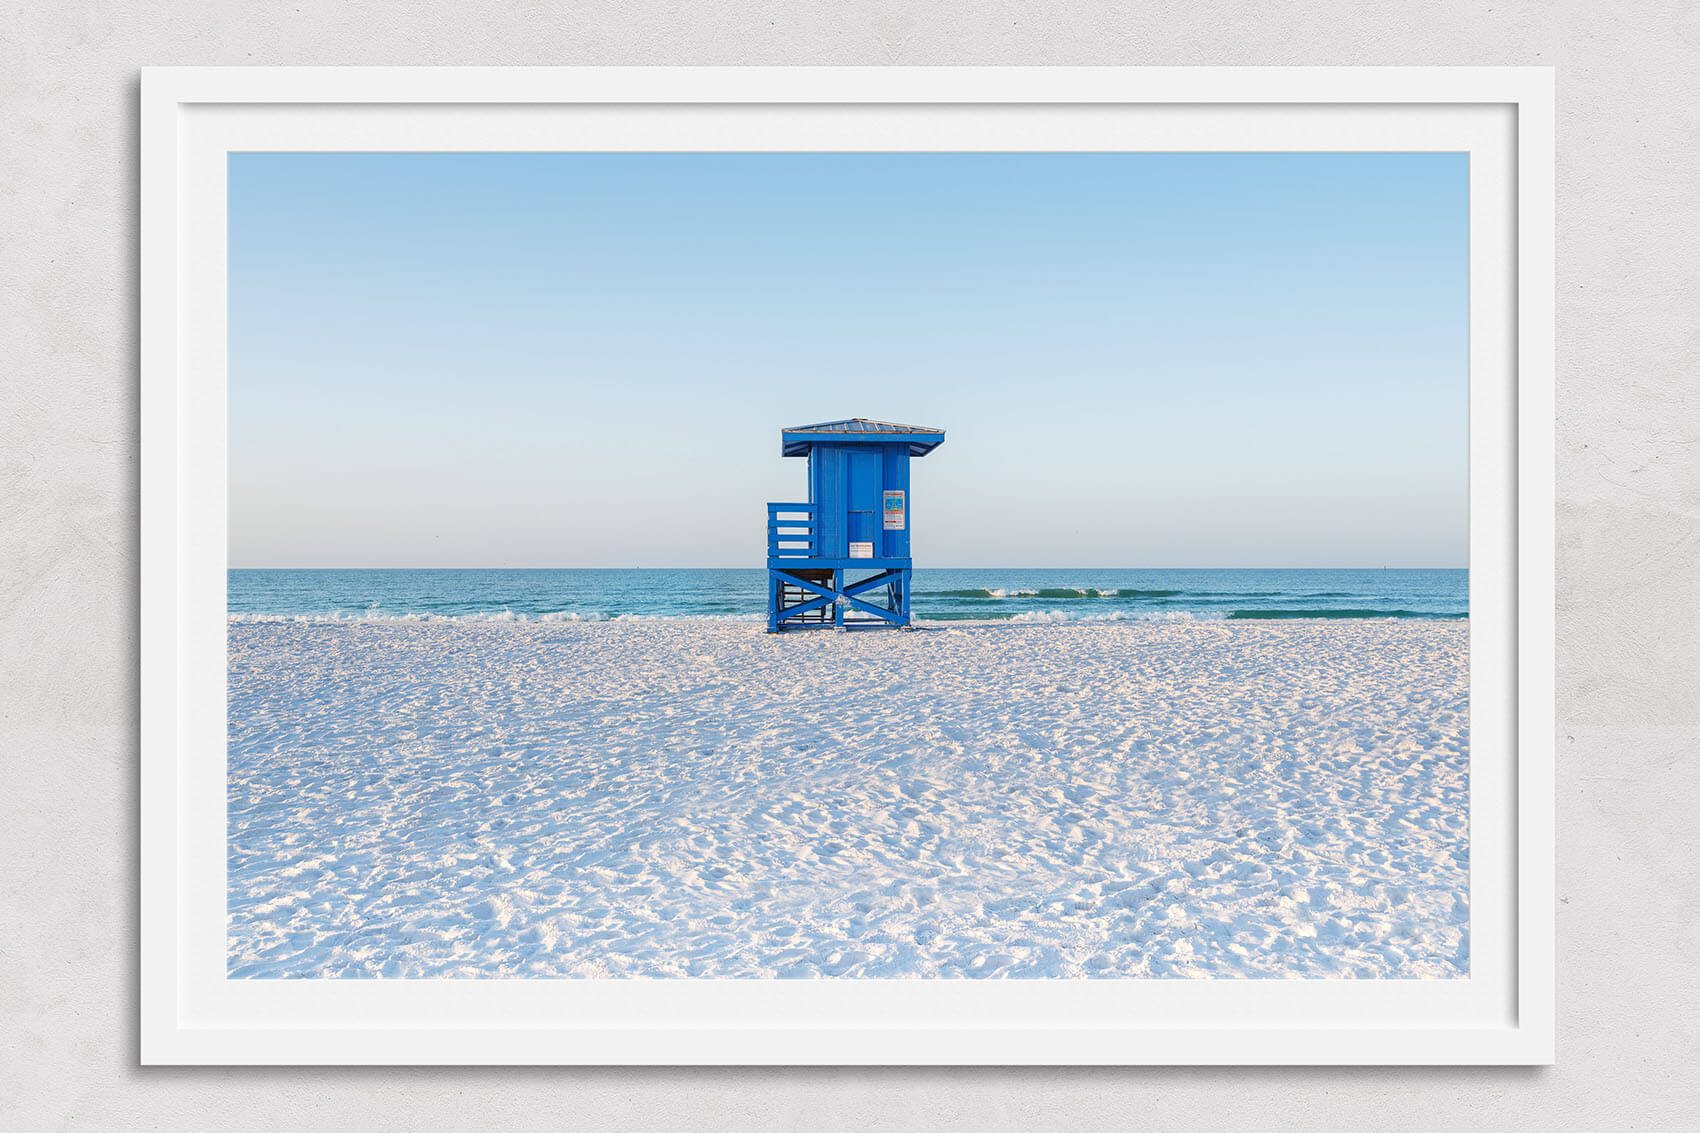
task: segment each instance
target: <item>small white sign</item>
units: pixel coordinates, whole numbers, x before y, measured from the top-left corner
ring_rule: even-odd
[[[873,558],[873,542],[850,542],[849,547],[849,558]]]
[[[883,530],[905,530],[905,494],[903,490],[888,490],[883,492]]]

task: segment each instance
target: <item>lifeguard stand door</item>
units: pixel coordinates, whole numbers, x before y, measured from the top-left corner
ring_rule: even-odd
[[[849,449],[847,453],[847,501],[848,511],[847,534],[847,553],[850,558],[874,558],[881,554],[880,510],[882,493],[881,456],[877,450]]]

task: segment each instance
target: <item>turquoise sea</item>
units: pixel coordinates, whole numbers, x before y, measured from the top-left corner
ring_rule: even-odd
[[[1469,614],[1467,569],[930,569],[915,570],[911,607],[918,621],[1003,620],[1041,621],[1268,619],[1463,618]],[[228,612],[238,618],[439,620],[444,619],[590,621],[623,618],[725,618],[758,621],[765,617],[766,581],[763,569],[327,569],[311,570],[239,569],[229,571]]]

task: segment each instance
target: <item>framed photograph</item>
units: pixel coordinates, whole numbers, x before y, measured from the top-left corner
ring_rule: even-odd
[[[1543,1063],[1554,1058],[1553,78],[1550,69],[162,69],[142,75],[142,1055],[144,1063],[841,1064]]]

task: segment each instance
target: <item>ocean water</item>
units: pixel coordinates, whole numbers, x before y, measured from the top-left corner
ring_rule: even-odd
[[[988,620],[1045,621],[1269,619],[1464,618],[1469,614],[1467,569],[1396,570],[1072,569],[916,569],[911,606],[919,621]],[[228,613],[237,619],[378,620],[429,620],[448,619],[591,621],[625,618],[704,618],[761,620],[765,619],[766,571],[760,568],[676,570],[521,569],[303,570],[240,569],[229,571]]]

